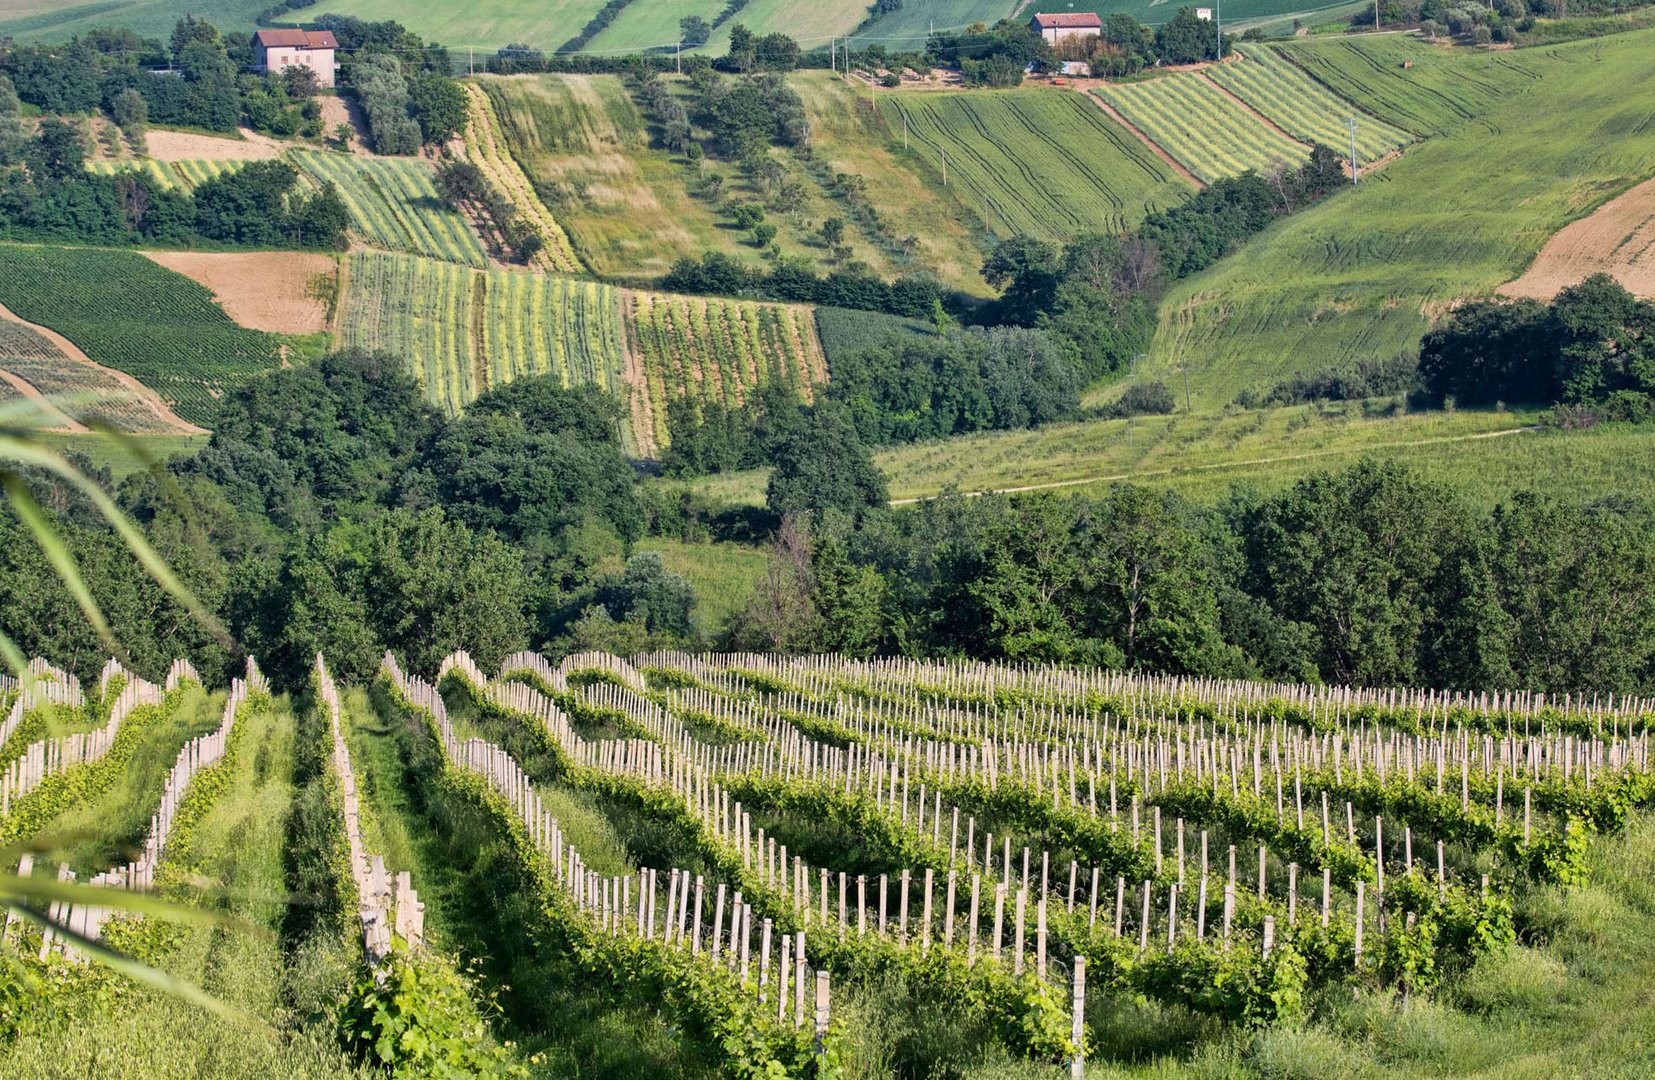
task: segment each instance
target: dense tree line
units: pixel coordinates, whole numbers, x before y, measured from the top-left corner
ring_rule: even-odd
[[[1518,495],[1491,512],[1470,509],[1453,492],[1394,465],[1366,462],[1342,472],[1316,474],[1273,496],[1238,492],[1214,510],[1166,493],[1123,484],[1096,498],[1049,494],[971,499],[947,497],[902,511],[861,513],[856,523],[831,513],[787,521],[773,544],[772,567],[732,638],[741,647],[1001,658],[1294,680],[1480,688],[1647,690],[1655,678],[1655,599],[1638,582],[1655,564],[1652,507],[1616,502],[1575,508],[1535,495]]]
[[[44,119],[33,136],[20,138],[8,86],[0,75],[0,236],[110,245],[154,243],[172,246],[226,246],[343,249],[349,213],[331,184],[309,195],[293,167],[280,160],[252,162],[198,185],[193,192],[158,184],[142,173],[92,174],[85,169],[87,148],[78,128],[53,118]]]
[[[1655,418],[1655,303],[1639,300],[1607,274],[1598,274],[1575,286],[1561,290],[1552,302],[1482,300],[1465,303],[1449,314],[1443,324],[1423,337],[1418,366],[1426,389],[1437,405],[1449,398],[1460,404],[1483,405],[1499,402],[1590,406],[1617,418],[1639,420]]]
[[[189,15],[179,20],[168,43],[144,38],[127,28],[98,29],[59,45],[10,45],[0,51],[0,73],[9,78],[22,101],[52,115],[80,115],[103,111],[118,121],[132,115],[131,98],[143,102],[144,122],[231,132],[244,121],[259,130],[281,135],[320,134],[320,105],[315,101],[316,83],[304,73],[258,75],[246,73],[254,61],[251,37],[244,33],[221,33],[211,23]]]
[[[772,565],[725,644],[748,647],[1107,664],[1218,675],[1455,687],[1646,691],[1655,683],[1655,596],[1640,584],[1655,568],[1655,508],[1623,500],[1580,506],[1522,494],[1487,512],[1397,466],[1366,461],[1345,471],[1313,474],[1274,495],[1237,491],[1216,508],[1129,484],[1088,499],[1056,495],[940,499],[893,511],[846,406],[829,398],[808,409],[779,399],[773,404]],[[300,681],[317,647],[344,676],[364,678],[388,647],[422,671],[463,645],[487,667],[517,647],[634,649],[706,641],[691,617],[695,592],[659,559],[631,547],[650,530],[681,536],[696,514],[636,476],[617,443],[617,406],[600,393],[529,378],[482,397],[464,418],[448,421],[431,412],[395,358],[342,353],[253,383],[225,400],[219,429],[202,451],[125,481],[118,496],[164,556],[228,629],[221,638],[159,593],[93,511],[70,490],[31,478],[134,664],[156,674],[175,653],[222,675],[249,649],[281,680]],[[50,656],[90,676],[104,649],[25,528],[8,509],[0,518],[0,621],[25,651]]]
[[[677,261],[660,283],[664,289],[686,293],[776,300],[884,312],[914,318],[934,318],[939,311],[943,293],[937,278],[926,272],[903,275],[888,283],[875,274],[847,268],[819,277],[805,260],[781,258],[768,268],[749,266],[721,252],[708,252],[699,260],[684,258]]]

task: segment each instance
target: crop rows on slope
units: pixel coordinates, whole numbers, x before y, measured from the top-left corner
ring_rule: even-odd
[[[1407,132],[1360,112],[1350,102],[1338,97],[1276,51],[1268,48],[1249,48],[1240,62],[1214,66],[1208,73],[1212,80],[1231,92],[1293,136],[1308,143],[1320,143],[1348,155],[1350,142],[1349,119],[1356,118],[1356,148],[1360,161],[1372,161],[1412,140]]]
[[[1179,72],[1142,83],[1111,85],[1095,91],[1130,122],[1202,180],[1209,182],[1251,170],[1263,173],[1276,164],[1296,165],[1307,156],[1307,148],[1273,130],[1196,72]]]
[[[684,395],[703,402],[719,402],[731,408],[741,405],[761,385],[777,380],[792,384],[808,399],[812,387],[827,380],[826,364],[810,308],[714,298],[699,298],[632,292],[623,299],[628,348],[634,358],[633,379],[642,381],[643,395],[650,404],[647,436],[657,448],[667,446],[666,403]]]
[[[137,400],[131,390],[107,372],[67,356],[48,339],[33,329],[7,320],[0,320],[0,368],[24,380],[53,400],[53,406],[82,422],[95,419],[107,422],[119,430],[131,433],[176,430],[170,426],[159,422],[155,412]]]
[[[206,288],[135,253],[125,251],[0,245],[0,302],[22,319],[58,331],[96,362],[133,375],[156,392],[186,420],[209,427],[216,411],[215,399],[280,363],[276,338],[234,324]]]
[[[933,169],[946,174],[948,186],[964,189],[966,203],[975,205],[993,231],[1004,236],[1027,234],[1062,237],[1089,231],[1121,231],[1135,225],[1147,213],[1180,200],[1185,190],[1159,158],[1080,96],[1042,91],[1003,91],[966,94],[888,95],[898,115],[889,121],[893,132],[906,125],[906,138]]]
[[[1495,106],[1530,87],[1541,74],[1521,53],[1467,53],[1459,50],[1447,51],[1399,35],[1348,40],[1299,42],[1281,46],[1261,46],[1249,56],[1272,52],[1294,63],[1335,94],[1368,113],[1416,134],[1429,136],[1478,118]]]
[[[472,227],[436,192],[430,166],[422,160],[402,158],[366,158],[343,154],[298,150],[291,155],[296,164],[317,183],[333,183],[351,215],[351,228],[368,247],[428,257],[479,268],[488,266],[487,257]]]
[[[493,186],[512,203],[520,215],[534,224],[545,240],[545,245],[535,257],[535,265],[548,271],[576,272],[581,268],[566,233],[536,192],[516,160],[505,147],[500,123],[489,95],[477,85],[463,84],[467,95],[469,121],[464,136],[465,153],[483,172]]]
[[[127,161],[89,161],[86,166],[89,171],[102,175],[118,175],[124,173],[133,173],[150,183],[164,189],[182,188],[192,189],[208,180],[239,170],[246,162],[234,160],[207,159],[164,162],[149,158]]]

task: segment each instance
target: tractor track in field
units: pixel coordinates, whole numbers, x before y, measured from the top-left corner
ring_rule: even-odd
[[[1184,466],[1171,466],[1153,469],[1092,476],[1026,485],[978,490],[961,493],[964,497],[971,498],[994,494],[1012,494],[1122,481],[1128,481],[1183,472],[1191,473],[1250,467],[1341,455],[1492,439],[1539,430],[1534,424],[1519,427],[1455,436],[1447,436],[1311,451],[1293,454]],[[890,500],[890,506],[910,505],[938,498],[933,495]]]
[[[1191,171],[1145,133],[1129,121],[1109,103],[1094,93],[1077,87],[1077,91],[1090,100],[1170,167],[1176,173],[1199,191],[1207,187],[1206,183],[1202,181]]]

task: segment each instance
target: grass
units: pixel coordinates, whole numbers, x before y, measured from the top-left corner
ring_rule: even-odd
[[[334,987],[345,969],[344,942],[315,943],[301,955],[286,953],[276,933],[286,906],[284,871],[284,821],[293,796],[293,717],[284,702],[243,716],[227,789],[217,798],[192,833],[168,849],[168,862],[186,868],[217,892],[222,909],[252,925],[253,932],[240,928],[186,927],[160,965],[173,974],[192,981],[231,1006],[272,1025],[269,1029],[205,1020],[200,1010],[149,990],[126,990],[112,999],[85,1002],[24,1036],[0,1056],[0,1072],[15,1078],[189,1076],[249,1080],[278,1076],[304,1079],[359,1076],[334,1048],[327,1024],[293,1013],[297,985],[310,981]]]
[[[867,5],[859,0],[831,0],[803,6],[790,0],[752,0],[736,15],[713,32],[706,45],[693,51],[719,56],[727,53],[731,27],[739,22],[757,34],[783,32],[796,39],[804,50],[826,45],[831,37],[843,36],[858,26],[867,15]],[[656,49],[670,53],[680,34],[679,19],[698,14],[711,24],[725,8],[724,0],[633,0],[583,51],[608,54]]]
[[[59,0],[0,0],[0,35],[21,40],[60,42],[94,29],[115,25],[129,26],[145,36],[166,40],[178,19],[189,13],[211,22],[222,31],[237,30],[251,31],[257,14],[269,6],[259,0],[91,0],[67,4]]]
[[[980,216],[989,230],[1001,238],[1024,234],[1055,238],[1093,231],[1119,232],[1135,226],[1149,211],[1178,203],[1189,190],[1158,157],[1081,95],[1044,88],[1022,90],[885,95],[882,99],[892,137],[901,138],[904,118],[912,148],[939,179],[946,174],[949,191]]]
[[[131,251],[0,244],[0,302],[22,319],[58,331],[98,363],[127,372],[157,392],[183,419],[209,427],[220,395],[280,363],[276,337],[240,327],[229,319],[208,289]]]
[[[1446,136],[1428,139],[1360,184],[1275,224],[1233,256],[1173,287],[1166,296],[1145,376],[1178,382],[1187,363],[1197,408],[1222,407],[1246,387],[1265,387],[1291,374],[1393,356],[1413,349],[1434,319],[1459,298],[1487,295],[1519,274],[1553,233],[1655,171],[1655,127],[1649,124],[1655,89],[1643,75],[1655,32],[1640,32],[1526,52],[1497,60],[1497,72],[1519,65],[1533,74],[1504,81],[1505,100]],[[1458,70],[1468,94],[1496,61],[1464,54],[1423,76],[1449,82]],[[1352,99],[1369,106],[1380,99],[1351,87]],[[1376,63],[1400,49],[1420,47],[1379,45]],[[1437,91],[1420,98],[1448,108]],[[1359,43],[1339,41],[1334,48],[1357,49]]]
[[[1631,425],[1606,425],[1578,432],[1514,431],[1534,422],[1534,413],[1461,412],[1365,417],[1362,405],[1350,403],[1333,405],[1057,424],[1034,431],[984,434],[881,450],[874,455],[896,500],[927,498],[951,487],[966,492],[1047,484],[1078,493],[1094,493],[1118,479],[1170,489],[1202,502],[1217,502],[1237,484],[1267,490],[1283,488],[1311,472],[1342,468],[1366,454],[1400,461],[1428,478],[1453,485],[1474,503],[1488,507],[1523,489],[1539,490],[1571,503],[1622,494],[1655,500],[1655,431]],[[702,478],[692,483],[697,491],[717,501],[762,505],[767,474],[760,470]],[[1503,430],[1515,433],[1491,438],[1474,437]]]
[[[113,481],[118,481],[149,466],[123,443],[104,438],[65,434],[45,433],[37,437],[61,452],[85,455],[95,469],[109,469]],[[133,442],[157,462],[164,463],[175,454],[194,454],[206,445],[210,435],[167,435],[163,436],[135,436]]]
[[[703,633],[716,634],[728,626],[732,618],[744,610],[753,588],[766,574],[768,558],[762,549],[748,545],[726,542],[691,543],[651,537],[639,542],[637,549],[659,551],[667,569],[686,578],[696,590],[697,601],[694,614]]]
[[[148,834],[151,818],[160,801],[163,783],[176,761],[180,749],[188,740],[218,727],[221,720],[224,694],[208,693],[191,683],[179,690],[177,701],[155,724],[134,751],[117,782],[91,800],[63,810],[38,832],[40,837],[60,842],[51,861],[68,863],[83,880],[118,864],[133,860]]]
[[[373,21],[396,20],[428,42],[439,42],[451,49],[463,62],[466,48],[474,46],[478,53],[490,54],[510,42],[523,42],[549,53],[575,35],[603,5],[603,0],[488,0],[475,4],[455,4],[432,0],[329,0],[328,11]]]

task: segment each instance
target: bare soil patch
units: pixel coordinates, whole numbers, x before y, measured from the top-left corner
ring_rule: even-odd
[[[352,152],[367,155],[372,155],[364,134],[366,128],[365,121],[359,108],[354,101],[338,96],[324,96],[317,97],[320,104],[324,131],[330,139],[339,124],[346,123],[354,130],[349,144]]]
[[[231,161],[272,159],[279,156],[288,146],[275,140],[254,135],[249,138],[236,138],[151,128],[146,133],[148,156],[160,161],[217,160]]]
[[[1504,295],[1549,300],[1562,288],[1576,284],[1597,273],[1608,273],[1632,293],[1643,298],[1655,298],[1655,177],[1638,185],[1552,235],[1525,273],[1499,290]]]
[[[187,252],[144,252],[154,262],[193,279],[213,292],[228,316],[245,327],[268,332],[298,334],[316,333],[328,329],[328,304],[324,298],[335,288],[336,260],[324,254],[297,252],[215,253]]]

